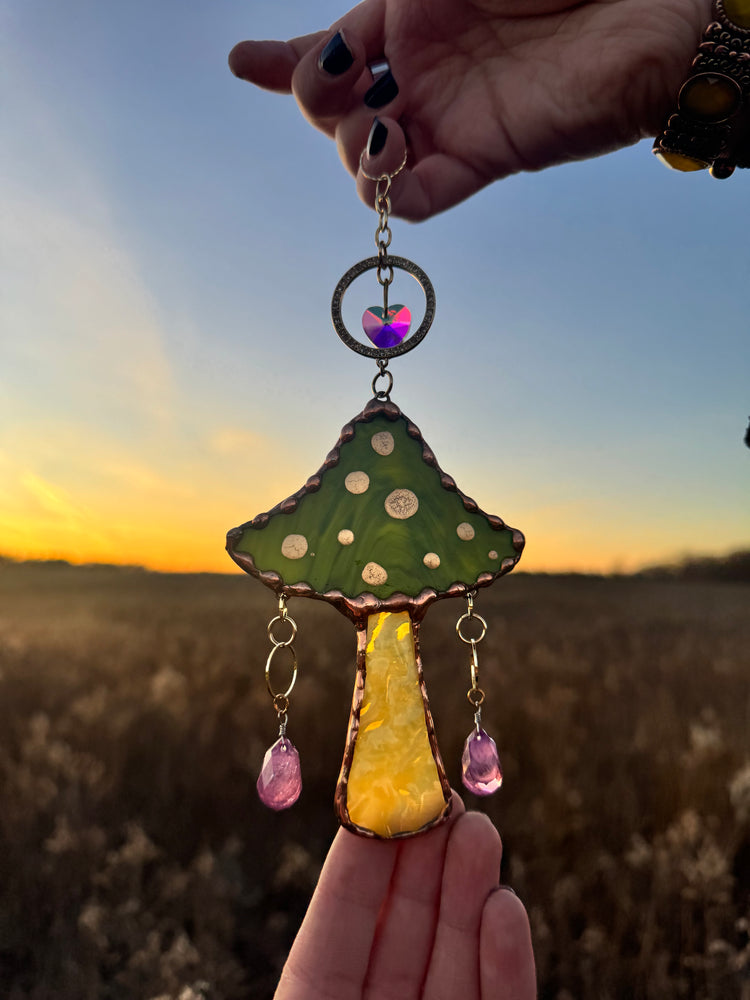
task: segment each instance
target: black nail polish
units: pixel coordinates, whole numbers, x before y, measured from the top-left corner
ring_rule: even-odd
[[[365,105],[371,108],[376,109],[380,108],[389,103],[399,94],[399,88],[392,73],[389,69],[386,73],[379,77],[376,81],[369,89],[364,96],[364,101]]]
[[[353,64],[353,56],[346,44],[341,32],[337,32],[329,41],[321,52],[318,64],[321,70],[333,76],[339,76],[346,72]]]
[[[375,157],[383,150],[388,136],[388,128],[375,116],[370,132],[367,143],[367,152],[369,157]]]

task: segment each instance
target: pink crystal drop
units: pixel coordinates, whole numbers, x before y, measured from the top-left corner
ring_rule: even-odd
[[[260,774],[257,781],[257,788],[260,799],[269,808],[278,811],[288,808],[294,804],[299,796],[302,788],[301,771],[298,751],[287,737],[282,736],[266,751]]]
[[[362,318],[364,332],[373,344],[380,349],[385,349],[397,346],[404,340],[409,331],[411,323],[411,312],[405,305],[397,304],[389,308],[386,315],[382,307],[371,307],[366,310]]]
[[[495,793],[502,785],[502,772],[496,745],[493,739],[482,729],[475,728],[466,739],[462,756],[462,782],[467,789],[477,795],[485,796]]]

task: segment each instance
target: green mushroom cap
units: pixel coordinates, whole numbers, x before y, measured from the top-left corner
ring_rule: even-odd
[[[416,426],[391,401],[375,399],[341,433],[341,437],[321,468],[298,492],[268,512],[229,532],[226,546],[236,562],[278,592],[328,599],[350,614],[424,605],[439,597],[483,586],[514,567],[523,547],[524,537],[497,517],[485,514],[442,472]]]

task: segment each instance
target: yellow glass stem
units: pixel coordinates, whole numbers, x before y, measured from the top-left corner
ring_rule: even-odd
[[[412,621],[407,612],[385,613],[371,615],[367,623],[364,688],[359,713],[358,728],[347,788],[347,805],[350,821],[361,829],[385,838],[413,833],[440,819],[446,808],[446,796],[428,734],[425,698],[420,680]]]

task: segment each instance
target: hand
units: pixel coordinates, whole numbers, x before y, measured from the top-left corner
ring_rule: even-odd
[[[695,54],[701,32],[710,19],[710,0],[363,0],[328,30],[288,41],[252,41],[239,43],[229,56],[233,73],[262,87],[294,95],[308,121],[336,141],[343,163],[358,180],[359,194],[372,205],[375,187],[358,171],[360,154],[367,144],[375,113],[387,129],[387,139],[379,155],[364,158],[367,173],[391,172],[398,166],[408,143],[408,167],[393,185],[393,212],[409,219],[423,219],[448,208],[495,180],[521,170],[537,170],[557,163],[601,154],[659,132]],[[386,56],[398,87],[398,94],[379,110],[366,106],[362,100],[374,81],[366,66]],[[350,68],[328,73],[318,65],[321,51],[339,29],[352,59]]]
[[[460,799],[454,793],[451,820],[427,834],[403,841],[372,841],[340,829],[331,848],[307,914],[285,965],[274,1000],[481,1000],[533,1000],[536,996],[534,964],[527,915],[516,895],[498,887],[501,841],[492,823],[480,813],[466,813]]]

